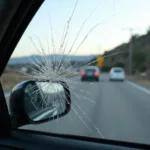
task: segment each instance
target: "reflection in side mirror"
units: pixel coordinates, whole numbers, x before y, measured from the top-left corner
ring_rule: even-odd
[[[25,87],[24,92],[25,90],[24,97],[24,104],[26,112],[29,118],[33,121],[41,121],[47,119],[55,118],[64,113],[67,108],[66,101],[67,103],[67,99],[66,94],[64,87],[59,83],[40,82],[36,82],[33,84],[34,83],[30,83]]]
[[[66,114],[70,111],[71,105],[70,93],[69,88],[65,82],[60,81],[56,83],[54,83],[46,81],[34,81],[28,80],[30,81],[25,81],[20,83],[13,88],[10,98],[10,114],[13,127],[17,127],[31,123],[40,123],[56,119]]]

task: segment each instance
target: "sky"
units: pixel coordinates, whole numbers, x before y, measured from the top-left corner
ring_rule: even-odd
[[[69,25],[69,30],[66,32],[63,32],[65,25],[70,17],[72,13],[75,6],[77,0],[45,0],[45,1],[40,8],[34,17],[23,35],[14,52],[12,57],[17,57],[36,54],[39,55],[44,53],[47,54],[61,54],[63,53],[73,55],[90,55],[101,54],[105,51],[108,51],[122,43],[129,41],[131,35],[128,29],[133,27],[133,34],[137,34],[141,35],[146,33],[147,30],[150,26],[150,8],[150,0],[79,0]],[[64,50],[60,50],[61,41],[63,33],[65,33],[66,37],[66,42],[64,45]],[[72,49],[71,48],[78,33],[85,20],[86,21]],[[92,28],[98,24],[98,26],[89,33]],[[82,44],[82,42],[86,35],[88,35],[86,39]],[[52,34],[51,34],[51,26],[52,28]],[[43,48],[42,51],[41,44]]]

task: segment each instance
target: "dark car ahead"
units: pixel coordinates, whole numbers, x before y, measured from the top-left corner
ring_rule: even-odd
[[[90,80],[100,81],[99,80],[99,76],[100,72],[98,67],[94,66],[90,66],[85,68],[81,71],[81,81]]]

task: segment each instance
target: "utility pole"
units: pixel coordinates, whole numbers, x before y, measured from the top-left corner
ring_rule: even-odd
[[[131,38],[130,37],[129,50],[129,57],[128,55],[129,61],[129,66],[128,64],[129,70],[129,74],[132,75],[132,54],[133,50],[132,41],[133,29],[131,27],[129,30]]]
[[[132,39],[133,35],[133,28],[124,28],[129,31],[130,35],[129,49],[128,52],[128,70],[130,75],[132,75],[132,58],[133,46],[132,41],[133,43]]]

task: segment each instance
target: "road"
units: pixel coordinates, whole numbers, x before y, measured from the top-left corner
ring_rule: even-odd
[[[49,132],[68,134],[88,136],[102,138],[118,140],[135,142],[146,143],[150,143],[150,92],[144,88],[142,88],[128,81],[122,82],[110,82],[108,79],[108,75],[102,74],[101,77],[100,82],[93,82],[93,85],[89,82],[81,82],[79,77],[73,78],[75,84],[70,84],[72,101],[72,108],[70,112],[65,116],[54,121],[49,122],[38,125],[30,125],[24,126],[21,128]]]

